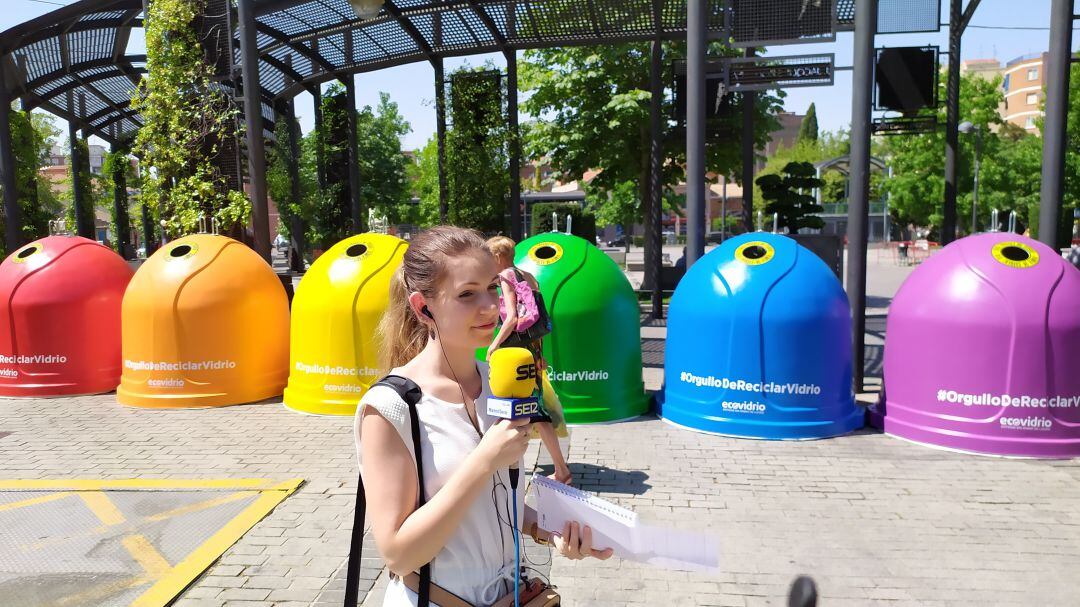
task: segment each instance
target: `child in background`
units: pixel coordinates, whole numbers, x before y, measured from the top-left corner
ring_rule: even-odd
[[[572,483],[572,475],[562,454],[558,438],[568,436],[561,405],[547,377],[547,366],[543,356],[541,339],[536,339],[521,343],[506,344],[525,347],[533,353],[539,372],[538,387],[541,395],[544,411],[549,420],[534,423],[531,438],[539,436],[552,458],[556,470],[551,478],[568,485]],[[514,266],[515,242],[506,236],[497,236],[486,240],[486,246],[495,258],[498,266],[502,295],[507,312],[506,322],[500,327],[488,351],[488,359],[493,351],[509,340],[513,342],[520,341],[513,334],[517,321],[517,305],[513,282],[524,279],[530,286],[535,294],[540,295],[539,285],[532,275]]]

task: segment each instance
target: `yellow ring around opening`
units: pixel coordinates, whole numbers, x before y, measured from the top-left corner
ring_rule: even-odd
[[[735,253],[736,259],[748,265],[760,265],[768,262],[775,256],[775,250],[771,245],[763,241],[750,241],[738,247]],[[758,258],[751,258],[746,255],[746,251],[752,247],[760,247],[765,251],[765,255]]]
[[[558,243],[547,241],[549,242],[542,242],[535,245],[529,250],[528,255],[531,260],[538,265],[544,266],[552,264],[558,261],[563,255],[563,249]],[[549,247],[555,250],[555,255],[549,258],[543,259],[537,256],[537,251],[544,247]]]
[[[12,256],[12,261],[15,263],[23,263],[35,255],[41,252],[44,248],[39,244],[35,243],[21,249]],[[20,254],[28,250],[33,252],[20,257]]]
[[[171,247],[166,255],[166,261],[170,261],[189,258],[197,253],[198,249],[198,245],[190,242],[183,242],[185,243],[180,243]],[[178,257],[172,255],[172,251],[181,246],[186,246],[191,247],[189,251],[183,255]]]
[[[1005,241],[996,244],[992,249],[992,254],[995,260],[1007,266],[1020,269],[1033,267],[1039,263],[1039,256],[1038,252],[1026,244],[1016,241]],[[1010,259],[1004,255],[1004,250],[1010,247],[1014,247],[1022,250],[1028,254],[1027,258],[1023,260],[1014,260]]]

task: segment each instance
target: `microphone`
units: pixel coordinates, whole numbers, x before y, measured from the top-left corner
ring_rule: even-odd
[[[516,347],[495,349],[490,358],[489,381],[492,396],[487,399],[487,411],[490,416],[512,420],[541,415],[538,400],[534,395],[537,385],[537,370],[535,360],[531,352],[524,348]]]
[[[489,384],[492,396],[487,399],[487,411],[489,416],[512,420],[540,415],[538,399],[533,395],[537,385],[537,371],[535,359],[528,349],[517,347],[504,347],[496,350],[490,355]],[[520,472],[516,464],[510,467],[509,472],[513,501],[513,520],[515,552],[514,606],[518,607],[522,603],[520,589],[521,577],[519,533],[516,490],[517,490]]]

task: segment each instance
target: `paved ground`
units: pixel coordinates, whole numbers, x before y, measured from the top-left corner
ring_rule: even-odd
[[[722,572],[708,575],[653,570],[625,562],[550,560],[550,573],[568,605],[662,604],[667,605],[782,605],[788,584],[799,573],[811,573],[819,583],[824,605],[1075,605],[1080,603],[1080,463],[985,458],[933,450],[866,431],[838,439],[807,442],[746,441],[703,435],[672,427],[652,417],[618,425],[573,428],[569,456],[579,486],[675,527],[707,530],[722,538]],[[340,605],[356,477],[350,419],[305,416],[285,410],[278,401],[216,410],[152,411],[123,408],[110,395],[46,400],[0,400],[0,478],[148,478],[303,477],[308,482],[255,527],[189,588],[177,605]],[[644,327],[647,388],[659,386],[663,324]],[[872,261],[869,292],[884,305],[906,270]],[[366,548],[365,591],[374,583],[370,604],[377,603],[381,565],[372,546]]]

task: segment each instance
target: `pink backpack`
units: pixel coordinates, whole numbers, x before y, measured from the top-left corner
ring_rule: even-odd
[[[516,269],[510,268],[499,275],[513,286],[517,301],[517,314],[518,318],[516,332],[525,332],[541,319],[541,313],[536,302],[536,297],[530,285]],[[504,299],[500,299],[500,317],[505,322],[507,315]]]

